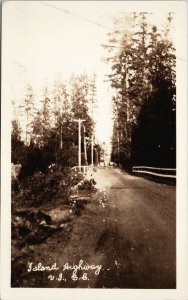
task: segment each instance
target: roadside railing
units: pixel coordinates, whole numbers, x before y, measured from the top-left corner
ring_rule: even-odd
[[[132,169],[132,170],[135,175],[138,175],[155,179],[160,180],[174,182],[176,179],[176,169],[174,168],[161,168],[145,166],[134,166]]]
[[[80,166],[75,166],[70,169],[74,170],[76,172],[81,172],[85,174],[88,172],[86,171],[93,169],[93,166],[91,166],[85,165],[87,166],[82,166],[78,167]]]

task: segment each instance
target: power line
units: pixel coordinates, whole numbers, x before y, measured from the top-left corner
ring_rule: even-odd
[[[85,17],[79,15],[70,11],[56,6],[45,2],[44,1],[40,1],[42,4],[49,7],[57,10],[62,12],[66,14],[69,14],[73,16],[78,18],[95,25],[112,31],[113,29],[107,26],[92,20]],[[176,56],[177,59],[185,62],[187,60],[178,56]]]
[[[56,6],[42,1],[40,2],[46,6],[53,8],[62,12],[66,14],[69,14],[73,16],[83,20],[87,22],[91,23],[100,27],[110,30],[111,30],[113,29],[107,26],[92,20],[85,17],[79,15],[70,11]]]

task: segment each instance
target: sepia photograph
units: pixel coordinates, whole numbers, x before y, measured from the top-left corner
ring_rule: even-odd
[[[177,259],[180,254],[177,245],[182,245],[183,233],[177,237],[179,223],[185,216],[185,192],[179,183],[179,165],[186,167],[185,155],[179,142],[186,141],[183,128],[179,135],[179,127],[185,128],[186,95],[181,96],[185,89],[179,76],[179,66],[184,73],[186,61],[183,50],[185,46],[181,38],[178,45],[178,36],[182,10],[186,7],[182,1],[43,1],[4,1],[2,8],[2,61],[3,65],[2,80],[3,93],[2,102],[2,121],[8,123],[4,130],[7,149],[6,170],[3,170],[8,187],[4,190],[2,214],[7,214],[7,242],[10,272],[7,280],[13,297],[2,300],[14,299],[14,290],[23,290],[27,296],[27,288],[40,288],[62,292],[78,289],[95,291],[112,289],[127,292],[139,290],[169,291],[169,297],[160,296],[156,299],[186,299],[172,295],[182,286],[177,276],[185,274],[178,266],[183,264]],[[181,174],[185,175],[183,168]]]

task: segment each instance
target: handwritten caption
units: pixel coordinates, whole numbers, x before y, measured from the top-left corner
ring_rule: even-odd
[[[66,281],[65,272],[70,271],[70,276],[73,281],[82,280],[89,280],[88,273],[89,272],[93,272],[94,275],[97,276],[99,275],[102,268],[102,265],[89,264],[85,262],[81,259],[78,264],[71,264],[67,262],[61,267],[58,266],[57,263],[50,265],[45,266],[41,263],[35,264],[31,262],[28,263],[27,273],[28,272],[51,272],[53,273],[48,275],[48,279],[51,281],[55,280],[60,281]],[[58,271],[58,276],[54,275],[53,271]]]

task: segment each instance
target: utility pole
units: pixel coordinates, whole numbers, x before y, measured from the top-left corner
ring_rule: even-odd
[[[75,119],[75,121],[77,121],[79,126],[78,127],[78,161],[79,171],[81,171],[81,123],[85,121],[85,120],[78,118],[80,119]]]
[[[91,112],[92,122],[93,120],[94,111],[94,107],[96,92],[96,88],[95,83],[96,79],[96,75],[95,73],[91,84],[92,88],[91,101]],[[91,166],[95,165],[94,164],[94,138],[93,127],[92,125],[92,129],[91,144]]]
[[[60,123],[60,148],[62,151],[63,147],[63,136],[62,138],[63,130],[63,123],[66,123],[66,120],[61,120]]]
[[[92,132],[91,143],[91,164],[93,167],[93,161],[94,147],[94,139],[93,134]]]
[[[60,148],[62,151],[63,146],[62,135],[62,123],[60,126]]]
[[[86,133],[85,127],[84,125],[84,151],[86,166],[88,164],[87,157],[87,151],[86,140],[85,131]]]

